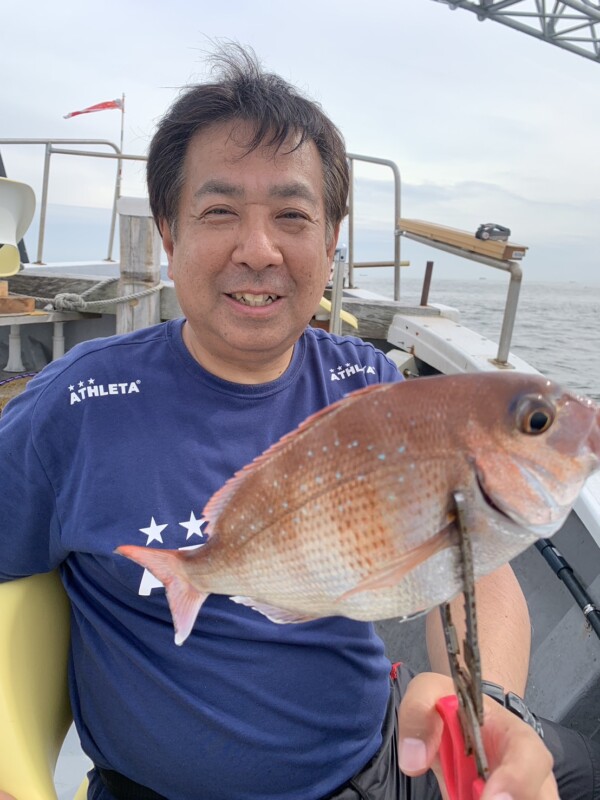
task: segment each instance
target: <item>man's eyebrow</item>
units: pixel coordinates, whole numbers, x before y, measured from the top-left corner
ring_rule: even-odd
[[[272,186],[269,191],[269,196],[282,199],[289,199],[298,198],[306,200],[311,203],[316,204],[318,201],[316,196],[313,192],[305,183],[293,181],[293,182]],[[231,197],[243,197],[245,194],[243,187],[225,181],[214,179],[210,179],[201,185],[198,190],[194,193],[194,198],[198,199],[206,195],[221,195]]]
[[[318,202],[316,196],[310,188],[304,183],[300,182],[292,182],[275,186],[270,189],[269,194],[271,197],[275,197],[283,199],[289,199],[298,198],[306,200],[314,204]]]
[[[223,181],[212,179],[202,184],[198,190],[194,194],[194,198],[200,198],[205,195],[210,194],[215,194],[233,197],[241,197],[244,195],[244,191],[242,187]]]

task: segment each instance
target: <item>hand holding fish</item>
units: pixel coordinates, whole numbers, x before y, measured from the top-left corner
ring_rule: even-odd
[[[532,728],[490,698],[484,698],[484,725],[482,729],[484,744],[490,768],[490,776],[480,800],[557,800],[559,796],[552,772],[552,758],[543,741]],[[431,767],[443,787],[443,777],[438,755],[442,732],[442,720],[435,709],[436,701],[454,692],[451,678],[434,673],[422,673],[411,680],[399,711],[399,729],[402,733],[399,745],[399,760],[402,770],[410,775],[420,775]]]
[[[459,546],[461,553],[463,589],[462,598],[441,605],[439,621],[433,613],[428,617],[428,639],[431,663],[443,672],[449,671],[452,678],[454,694],[445,695],[435,701],[436,716],[442,720],[441,737],[436,747],[436,776],[444,791],[444,800],[480,800],[484,795],[490,775],[490,760],[485,744],[490,735],[497,741],[490,732],[489,711],[485,710],[482,680],[482,653],[480,648],[479,625],[476,609],[476,589],[486,615],[493,608],[494,615],[500,612],[502,605],[498,593],[511,603],[512,618],[521,604],[513,632],[522,634],[513,637],[508,630],[509,642],[502,646],[502,637],[495,636],[485,649],[486,669],[491,669],[494,677],[520,690],[525,688],[530,638],[525,634],[529,626],[520,624],[519,616],[528,616],[522,592],[509,567],[505,566],[492,575],[482,579],[476,588],[473,571],[473,559],[463,494],[457,491],[454,495],[456,509]],[[426,755],[427,749],[419,740],[402,739],[400,753],[409,771],[411,758]],[[510,751],[507,760],[501,761],[508,775],[516,774]],[[529,737],[532,749],[526,759],[535,757],[541,741]],[[526,740],[516,752],[522,760],[528,745]],[[492,658],[499,645],[502,651],[499,661]],[[464,630],[461,623],[464,610]],[[484,735],[484,721],[488,726]],[[516,775],[520,773],[517,762]],[[441,653],[441,639],[444,645]]]

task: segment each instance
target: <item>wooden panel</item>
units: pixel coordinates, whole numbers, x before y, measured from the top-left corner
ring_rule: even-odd
[[[160,257],[162,249],[161,238],[153,219],[149,216],[137,216],[134,211],[130,215],[131,203],[127,204],[128,198],[120,198],[120,294],[125,297],[157,286],[160,281]],[[160,321],[160,294],[153,293],[127,303],[122,303],[116,306],[116,334],[122,334],[153,325]]]
[[[400,219],[398,225],[401,231],[415,234],[445,244],[500,260],[521,260],[526,254],[528,247],[511,242],[484,240],[477,239],[474,234],[461,230],[420,220]]]
[[[35,300],[30,297],[0,297],[0,314],[28,313],[34,311],[35,307]]]
[[[183,313],[180,306],[173,286],[164,286],[161,291],[161,319],[165,320],[182,317]]]

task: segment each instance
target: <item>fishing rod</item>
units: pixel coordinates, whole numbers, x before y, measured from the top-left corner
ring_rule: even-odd
[[[536,547],[559,579],[563,582],[581,609],[591,627],[600,639],[600,610],[595,604],[586,589],[575,575],[571,566],[557,548],[547,539],[541,539],[535,542]]]

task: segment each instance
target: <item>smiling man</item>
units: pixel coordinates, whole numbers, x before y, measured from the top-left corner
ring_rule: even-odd
[[[412,800],[439,800],[437,751],[441,722],[434,709],[437,698],[452,692],[441,631],[432,621],[428,633],[433,671],[411,679],[406,668],[393,673],[372,624],[336,617],[293,625],[277,625],[253,610],[216,594],[208,597],[185,645],[176,648],[164,588],[140,567],[113,553],[125,542],[173,549],[202,545],[205,503],[231,476],[309,416],[350,392],[377,382],[400,380],[395,365],[369,344],[350,337],[337,337],[308,326],[328,279],[348,191],[348,171],[343,138],[321,109],[277,76],[264,73],[251,55],[235,47],[219,57],[219,80],[186,89],[161,121],[151,144],[147,172],[150,200],[185,317],[127,335],[83,343],[49,366],[7,408],[0,424],[0,518],[12,521],[0,529],[0,580],[58,568],[72,604],[71,701],[83,748],[95,764],[90,774],[89,800]],[[550,753],[533,729],[490,699],[484,736],[492,770],[484,800],[557,800]],[[529,621],[523,597],[508,566],[478,584],[484,677],[521,693],[527,676]],[[135,384],[136,392],[87,397],[85,402],[69,404],[69,387],[83,382]],[[343,381],[335,379],[347,363],[356,366]],[[577,788],[572,798],[593,798]]]
[[[175,220],[160,219],[160,228],[169,262],[169,275],[175,282],[178,298],[187,320],[182,331],[185,343],[198,362],[215,375],[239,383],[264,383],[279,377],[289,366],[296,342],[318,305],[328,278],[337,241],[339,223],[328,225],[322,188],[323,172],[321,158],[313,141],[308,140],[298,145],[298,134],[292,131],[281,145],[264,142],[248,153],[248,144],[255,132],[252,123],[235,120],[212,126],[195,134],[189,144],[183,167],[185,178]]]

